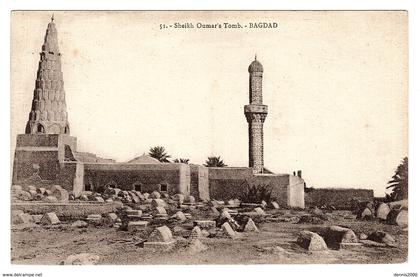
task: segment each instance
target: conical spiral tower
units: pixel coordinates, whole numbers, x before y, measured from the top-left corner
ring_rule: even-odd
[[[29,114],[29,119],[27,123],[25,133],[28,134],[70,134],[69,125],[67,116],[63,76],[61,69],[61,54],[58,45],[57,32],[53,15],[47,28],[42,47],[42,52],[40,52],[40,57],[31,110]]]

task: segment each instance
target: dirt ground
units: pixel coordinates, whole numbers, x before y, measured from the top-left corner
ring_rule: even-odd
[[[258,225],[260,233],[241,233],[241,237],[235,240],[228,238],[203,238],[199,240],[209,248],[205,251],[198,253],[193,253],[185,249],[185,239],[179,236],[175,236],[177,242],[174,248],[168,251],[146,249],[142,247],[143,238],[138,234],[125,231],[121,231],[116,228],[100,226],[100,227],[91,226],[81,229],[71,227],[71,222],[62,223],[58,225],[46,227],[38,225],[12,227],[12,236],[11,263],[16,264],[58,264],[71,254],[88,253],[100,255],[100,264],[309,264],[320,264],[332,263],[337,264],[360,263],[402,263],[406,261],[408,249],[408,231],[398,226],[388,225],[378,221],[363,221],[341,217],[337,217],[321,225],[307,224],[298,224],[290,222],[263,222]],[[296,244],[297,235],[299,231],[322,225],[338,225],[351,228],[358,235],[362,233],[369,234],[374,231],[386,231],[396,239],[396,247],[383,247],[362,245],[351,249],[331,250],[316,252],[309,252]]]

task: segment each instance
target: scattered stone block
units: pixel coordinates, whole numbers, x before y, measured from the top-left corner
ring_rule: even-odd
[[[177,212],[171,217],[174,218],[182,222],[187,220],[186,216],[185,215],[182,211],[179,211]]]
[[[265,215],[266,214],[264,210],[262,208],[258,207],[253,210],[259,215]]]
[[[192,239],[188,244],[186,248],[186,251],[189,253],[193,254],[205,251],[209,248],[208,247],[202,243],[199,239]]]
[[[408,200],[406,199],[402,199],[404,200],[401,200],[393,202],[388,203],[390,208],[393,209],[408,209]]]
[[[216,221],[210,220],[195,220],[193,223],[194,226],[197,226],[203,229],[208,229],[217,227],[216,226]]]
[[[165,249],[171,248],[175,245],[175,240],[173,239],[171,230],[166,226],[162,226],[157,228],[151,233],[151,234],[146,242],[144,242],[144,248]]]
[[[107,203],[112,203],[115,201],[111,198],[109,198],[104,201]]]
[[[169,199],[169,194],[167,193],[161,193],[161,197],[165,199]]]
[[[44,195],[47,196],[52,196],[52,191],[47,189],[44,191]]]
[[[141,221],[133,221],[129,222],[127,226],[127,230],[130,232],[136,232],[134,231],[144,230],[145,228],[149,223],[149,222],[139,220]]]
[[[44,194],[46,189],[42,187],[36,189],[37,193]]]
[[[250,218],[249,218],[244,228],[244,232],[259,232],[259,231],[253,220]]]
[[[324,212],[320,209],[317,207],[315,207],[315,208],[311,210],[311,213],[318,216],[323,216],[324,214]]]
[[[179,202],[177,203],[182,204],[184,202],[185,198],[186,197],[182,194],[176,194],[172,196],[172,198],[173,200]]]
[[[158,214],[167,215],[167,212],[164,207],[160,206],[156,206],[158,207],[155,207],[155,213]]]
[[[226,204],[231,206],[235,206],[235,202],[232,198],[230,201],[229,199],[226,203]]]
[[[220,214],[220,213],[217,209],[217,208],[213,206],[210,208],[214,216],[219,216]]]
[[[407,227],[408,225],[408,211],[406,210],[391,210],[388,215],[387,218],[387,223],[390,224],[397,225],[401,227]]]
[[[316,233],[308,231],[301,231],[298,236],[297,243],[297,244],[306,249],[310,251],[321,251],[326,250],[328,249],[326,244],[322,237]]]
[[[62,190],[63,188],[59,185],[53,185],[50,190],[53,192],[56,190]]]
[[[383,231],[375,231],[368,236],[367,240],[370,240],[375,242],[389,244],[393,244],[396,242],[394,237],[388,233]]]
[[[146,192],[147,193],[145,193],[142,195],[146,198],[144,199],[148,199],[150,195],[150,194]]]
[[[272,202],[271,203],[272,207],[275,209],[280,209],[280,207],[278,203],[274,201]]]
[[[359,235],[359,239],[362,240],[366,240],[368,237],[366,234],[362,233]]]
[[[22,191],[16,191],[15,195],[18,200],[24,201],[28,201],[32,200],[33,197],[32,197],[31,193],[30,193],[26,191],[20,190]]]
[[[44,195],[42,194],[38,193],[34,195],[33,198],[34,201],[42,201],[44,197]]]
[[[339,249],[358,249],[364,244],[360,243],[340,243],[339,245]]]
[[[222,224],[221,229],[224,234],[233,239],[235,239],[237,236],[237,234],[232,228],[228,222],[224,222],[226,223]]]
[[[192,229],[190,236],[190,238],[198,238],[202,237],[202,229],[201,231],[200,227],[196,226]]]
[[[232,219],[231,215],[230,214],[227,210],[223,210],[221,214],[220,213],[220,217],[221,219],[225,218],[228,219]]]
[[[161,194],[157,191],[153,191],[150,195],[149,197],[155,199],[159,199],[161,198]]]
[[[141,217],[143,213],[142,210],[126,210],[127,216],[130,217]]]
[[[106,218],[113,222],[115,222],[119,219],[117,215],[114,213],[108,213],[106,216]]]
[[[52,203],[57,203],[58,201],[56,197],[54,196],[45,196],[42,200],[43,202]]]
[[[391,210],[388,205],[389,204],[383,203],[381,203],[378,207],[376,211],[376,217],[383,220],[386,220],[388,215]]]
[[[189,204],[195,204],[196,202],[195,197],[191,195],[190,195],[186,197],[185,202]]]
[[[132,202],[136,204],[140,203],[141,202],[140,198],[136,195],[132,195],[131,198]]]
[[[317,233],[321,235],[328,246],[329,247],[335,249],[340,249],[340,244],[343,243],[358,243],[358,239],[354,232],[351,229],[339,226],[332,226],[328,227],[314,228],[315,229]]]
[[[373,215],[374,217],[372,210],[366,207],[366,208],[362,210],[358,217],[360,219],[365,220],[369,220],[373,219]]]
[[[39,224],[37,223],[41,223],[41,218],[42,220],[43,215],[38,215],[38,214],[36,215],[32,215],[32,218],[33,222]]]
[[[94,197],[94,201],[100,203],[104,203],[105,202],[103,198],[99,196],[95,196],[97,197]]]
[[[153,208],[160,207],[164,207],[164,209],[167,205],[166,202],[162,199],[152,199],[151,203],[150,203]]]
[[[87,253],[81,253],[79,254],[71,255],[66,258],[67,259],[63,261],[59,264],[66,265],[95,265],[99,263],[100,258],[98,255]]]
[[[29,190],[30,195],[31,193],[32,198],[35,198],[33,197],[37,194],[36,190]]]
[[[61,223],[57,216],[54,212],[51,212],[49,213],[44,214],[42,218],[41,219],[41,224],[46,225],[53,225]]]
[[[82,220],[78,220],[74,222],[71,225],[71,227],[78,228],[86,228],[88,225],[88,223]]]
[[[64,189],[55,188],[53,191],[52,196],[54,196],[58,201],[59,202],[64,202],[64,203],[68,202],[69,198],[69,193]],[[58,186],[58,187],[62,188],[59,186]]]
[[[262,208],[268,207],[267,206],[267,202],[263,200],[262,200],[261,204]]]
[[[79,198],[79,200],[84,201],[89,201],[88,197],[89,196],[85,195],[82,194]]]

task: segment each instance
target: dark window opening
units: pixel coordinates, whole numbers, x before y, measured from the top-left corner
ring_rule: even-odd
[[[135,184],[134,189],[136,191],[141,191],[141,185],[139,184]]]
[[[37,132],[40,133],[45,133],[44,127],[40,124],[37,126]]]
[[[167,192],[167,188],[168,190],[167,185],[167,184],[160,184],[160,191]]]

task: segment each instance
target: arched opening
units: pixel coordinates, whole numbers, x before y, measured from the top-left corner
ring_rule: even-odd
[[[142,190],[142,185],[141,183],[137,181],[138,182],[133,183],[133,185],[132,185],[134,190],[137,191],[141,192]]]
[[[45,133],[45,130],[43,125],[42,124],[38,124],[37,129],[37,133]]]
[[[64,134],[69,134],[70,132],[69,125],[67,124],[64,129]]]

